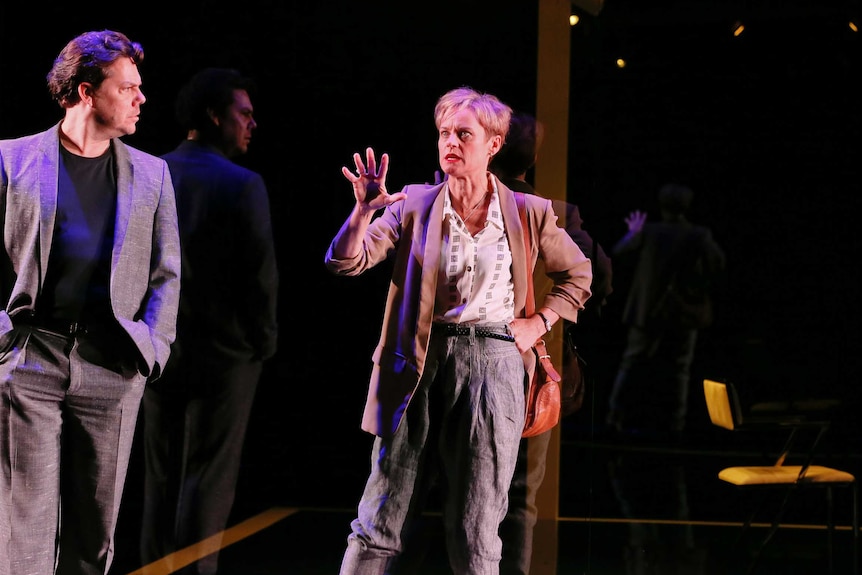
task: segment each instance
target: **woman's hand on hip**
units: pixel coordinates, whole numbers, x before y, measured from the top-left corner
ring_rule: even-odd
[[[523,353],[530,349],[533,345],[547,333],[544,327],[544,323],[539,316],[535,315],[529,318],[515,318],[508,325],[511,335],[515,337],[515,342],[519,352]]]

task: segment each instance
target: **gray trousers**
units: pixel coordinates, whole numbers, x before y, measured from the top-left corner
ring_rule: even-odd
[[[114,349],[116,341],[96,342],[92,339],[68,337],[37,329],[22,326],[0,337],[0,490],[0,575],[106,575],[114,555],[114,536],[140,402],[146,381],[133,364]]]
[[[425,370],[399,429],[391,438],[376,438],[372,452],[371,471],[354,520],[340,571],[341,575],[378,575],[384,573],[389,560],[401,551],[403,537],[422,510],[430,487],[439,480],[442,493],[444,526],[450,565],[456,575],[498,575],[502,547],[498,529],[508,507],[508,491],[514,470],[524,421],[525,371],[522,358],[514,343],[470,335],[449,337],[433,331]]]

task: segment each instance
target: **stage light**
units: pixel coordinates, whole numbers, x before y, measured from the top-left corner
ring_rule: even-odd
[[[578,24],[580,20],[579,16],[575,14],[573,14],[569,16],[569,22],[570,26],[574,26]]]

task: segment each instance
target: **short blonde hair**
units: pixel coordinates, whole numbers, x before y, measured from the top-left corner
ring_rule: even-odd
[[[464,86],[449,91],[439,98],[434,111],[435,123],[438,129],[446,118],[459,111],[470,108],[475,114],[480,124],[491,137],[498,135],[505,141],[509,128],[512,113],[512,109],[493,95],[479,92],[471,88]]]

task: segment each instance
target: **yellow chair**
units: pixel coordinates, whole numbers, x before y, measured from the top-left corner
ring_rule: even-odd
[[[812,487],[825,487],[827,498],[827,525],[829,573],[833,573],[833,535],[834,531],[833,508],[833,487],[849,487],[852,495],[852,566],[854,575],[858,575],[858,543],[859,529],[857,513],[857,488],[854,475],[845,471],[812,463],[818,443],[829,427],[829,420],[814,420],[801,413],[772,413],[754,416],[748,413],[744,416],[736,390],[731,383],[705,379],[703,383],[707,408],[712,424],[728,430],[783,430],[789,436],[773,465],[737,466],[723,468],[718,475],[719,479],[740,488],[778,488],[786,490],[779,509],[771,523],[768,533],[756,551],[747,571],[752,574],[760,558],[761,553],[778,529],[790,496],[795,490]],[[815,437],[800,464],[789,465],[784,464],[800,432],[809,429]],[[758,510],[756,507],[745,523],[740,538],[750,527]]]

